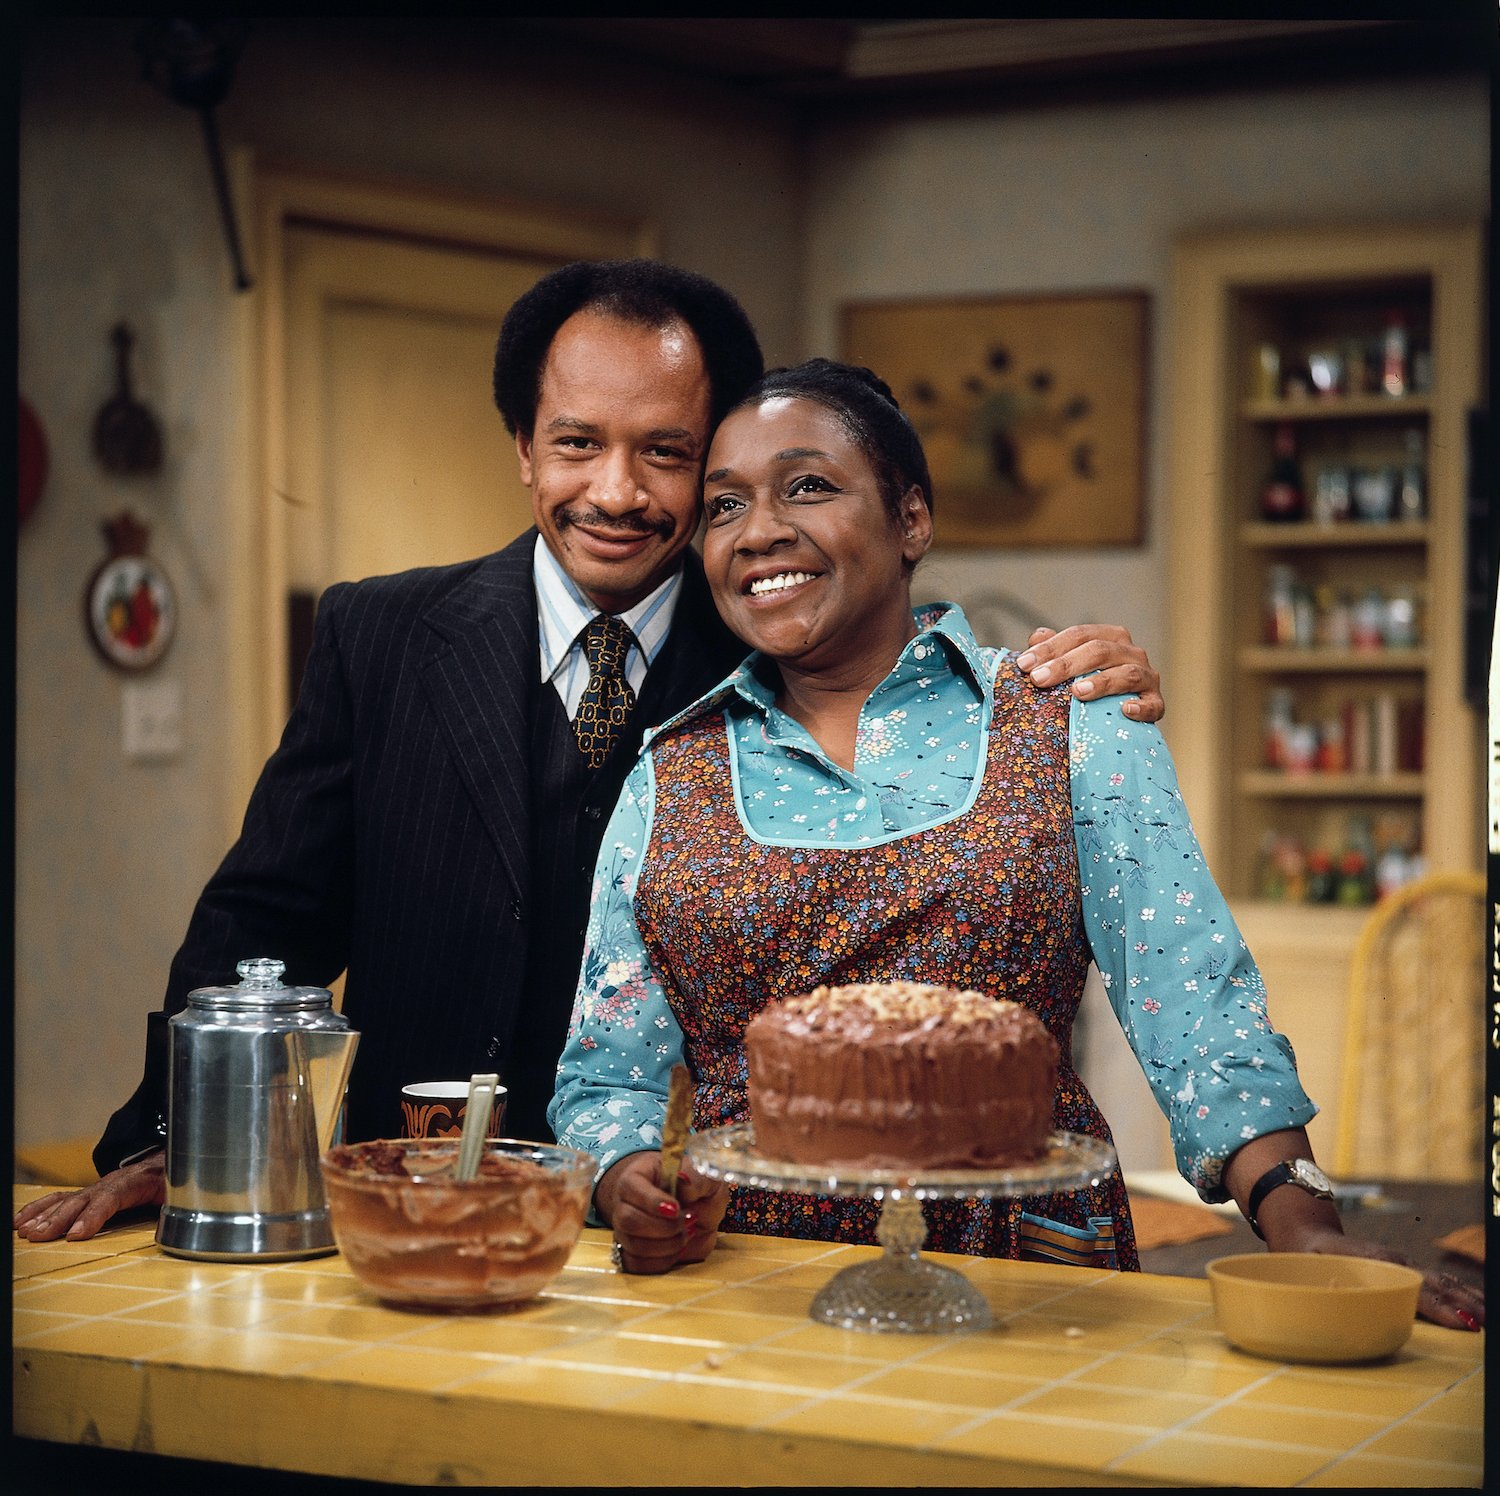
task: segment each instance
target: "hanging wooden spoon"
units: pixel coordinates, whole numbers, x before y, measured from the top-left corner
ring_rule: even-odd
[[[95,420],[93,435],[95,453],[106,470],[120,476],[148,475],[159,471],[162,460],[162,436],[158,422],[150,410],[133,398],[130,382],[129,359],[134,337],[128,326],[121,322],[110,332],[116,355],[117,392],[100,408]]]

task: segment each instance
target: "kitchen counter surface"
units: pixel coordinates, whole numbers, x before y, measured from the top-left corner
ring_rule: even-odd
[[[494,1315],[429,1315],[385,1308],[358,1283],[338,1255],[280,1264],[198,1264],[162,1254],[148,1222],[116,1228],[85,1244],[14,1242],[13,1428],[20,1437],[361,1479],[424,1484],[1164,1485],[1481,1485],[1484,1338],[1419,1323],[1404,1350],[1379,1364],[1322,1368],[1265,1361],[1232,1350],[1217,1332],[1205,1280],[950,1257],[991,1302],[996,1328],[953,1335],[871,1334],[823,1327],[806,1316],[811,1297],[834,1272],[875,1249],[727,1235],[708,1262],[650,1279],[612,1269],[606,1231],[586,1230],[564,1273],[533,1303]],[[43,1191],[17,1187],[17,1202]]]

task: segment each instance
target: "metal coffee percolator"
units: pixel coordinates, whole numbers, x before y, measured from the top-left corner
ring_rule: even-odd
[[[157,1227],[157,1242],[167,1252],[196,1259],[289,1259],[323,1254],[335,1250],[318,1159],[333,1140],[358,1039],[324,988],[283,985],[284,963],[263,957],[238,963],[239,985],[197,989],[189,994],[187,1007],[169,1020],[169,1097],[166,1158],[166,1202]]]

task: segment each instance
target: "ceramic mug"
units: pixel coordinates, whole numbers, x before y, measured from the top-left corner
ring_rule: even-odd
[[[411,1083],[401,1089],[401,1136],[408,1138],[447,1138],[460,1136],[464,1125],[469,1085],[467,1080]],[[502,1086],[496,1088],[486,1137],[499,1137],[508,1090]]]

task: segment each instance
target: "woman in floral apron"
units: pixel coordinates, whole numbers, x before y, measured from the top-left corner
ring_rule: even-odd
[[[867,371],[819,360],[767,374],[716,432],[706,466],[704,564],[721,614],[756,652],[715,690],[649,736],[602,843],[578,995],[550,1114],[558,1140],[590,1150],[601,1162],[595,1209],[612,1224],[624,1267],[652,1272],[707,1255],[720,1229],[849,1242],[874,1242],[873,1201],[722,1187],[688,1173],[675,1199],[659,1189],[655,1168],[670,1069],[683,1060],[694,1076],[696,1127],[747,1119],[744,1027],[766,1003],[822,985],[903,979],[971,989],[1030,1005],[1062,1051],[1053,1125],[1108,1140],[1109,1128],[1072,1064],[1071,1032],[1091,960],[1170,1125],[1178,1167],[1205,1199],[1259,1207],[1252,1220],[1274,1249],[1388,1253],[1343,1237],[1335,1206],[1277,1170],[1311,1154],[1303,1127],[1316,1110],[1299,1083],[1290,1044],[1270,1026],[1262,979],[1204,862],[1159,731],[1122,715],[1117,702],[1033,689],[1008,651],[979,646],[956,606],[911,607],[910,574],[932,541],[931,484],[920,442],[886,386]],[[1138,1268],[1126,1191],[1117,1172],[1096,1188],[1024,1199],[928,1202],[928,1245],[934,1249]],[[1439,1304],[1450,1324],[1475,1305]]]

